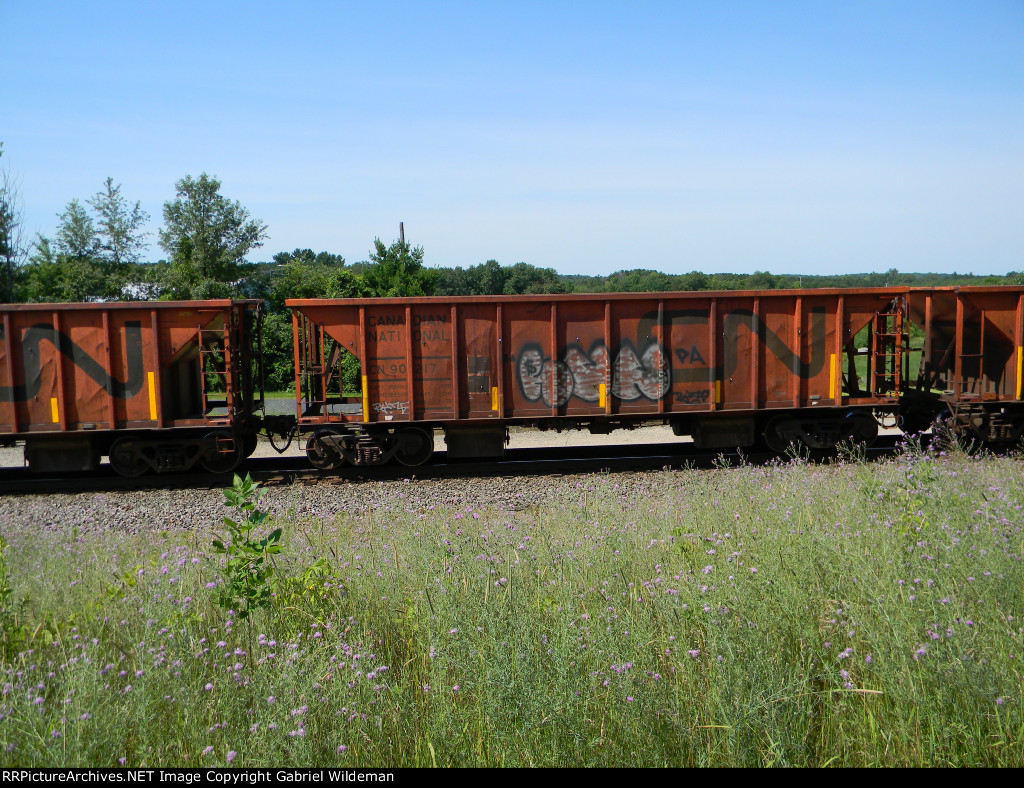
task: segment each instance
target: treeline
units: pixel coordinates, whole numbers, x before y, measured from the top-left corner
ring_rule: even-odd
[[[978,276],[971,274],[902,273],[893,268],[883,273],[869,273],[822,275],[773,274],[761,271],[750,274],[706,274],[694,271],[687,274],[673,275],[651,270],[640,269],[613,273],[608,277],[586,276],[562,276],[571,286],[570,292],[662,292],[686,290],[754,290],[840,288],[865,288],[895,286],[929,287],[946,286],[1024,284],[1024,272],[1011,272],[1006,275],[990,275]]]
[[[904,274],[894,269],[881,273],[805,276],[755,272],[751,274],[707,274],[697,271],[675,275],[647,269],[625,270],[606,276],[567,275],[521,262],[506,266],[493,259],[470,267],[425,267],[423,248],[399,239],[388,245],[376,238],[366,260],[349,264],[341,255],[304,249],[276,253],[271,262],[253,263],[246,259],[268,239],[267,225],[252,217],[242,205],[221,195],[221,181],[204,173],[197,178],[187,176],[175,183],[176,197],[163,204],[163,223],[156,240],[168,257],[155,263],[142,261],[150,242],[144,229],[150,218],[137,201],[129,201],[110,177],[93,197],[68,201],[52,236],[38,235],[29,243],[22,242],[17,187],[6,171],[0,171],[0,301],[59,302],[134,300],[196,300],[214,298],[263,298],[267,303],[264,339],[266,382],[270,390],[285,390],[293,385],[291,319],[284,302],[289,298],[448,296],[789,289],[794,288],[1024,284],[1024,274],[1015,271],[1003,276],[976,276],[969,274]]]

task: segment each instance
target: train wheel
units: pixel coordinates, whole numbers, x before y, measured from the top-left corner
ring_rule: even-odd
[[[214,441],[214,451],[202,457],[199,461],[200,466],[209,473],[218,474],[224,474],[233,471],[240,463],[242,459],[242,448],[231,432],[224,430],[209,433],[205,436],[205,440]]]
[[[395,437],[395,446],[394,457],[400,464],[411,467],[421,465],[430,459],[434,451],[433,430],[419,427],[408,427],[398,431]]]
[[[772,418],[765,426],[763,436],[764,444],[773,452],[777,454],[784,454],[791,446],[802,447],[802,443],[783,436],[782,431],[789,419],[784,416]]]
[[[861,412],[855,412],[847,415],[843,422],[843,432],[845,439],[855,444],[862,443],[870,447],[878,437],[878,424],[874,417],[867,413]]]
[[[114,442],[109,451],[109,461],[115,472],[122,476],[129,477],[137,477],[147,472],[150,466],[143,456],[136,451],[136,443],[132,438],[124,437]]]
[[[309,462],[315,467],[321,470],[330,470],[339,466],[344,460],[322,439],[336,434],[329,430],[319,430],[307,440],[305,451]]]
[[[244,457],[247,458],[251,456],[256,450],[258,446],[258,437],[256,433],[246,433],[243,438],[243,449]]]

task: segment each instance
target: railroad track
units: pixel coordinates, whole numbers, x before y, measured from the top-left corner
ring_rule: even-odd
[[[346,467],[335,471],[321,471],[314,468],[301,456],[250,458],[237,470],[266,485],[311,484],[347,484],[405,479],[486,478],[514,476],[551,476],[609,471],[652,471],[668,468],[709,468],[722,465],[765,464],[779,459],[777,455],[755,452],[696,450],[689,444],[640,444],[627,445],[526,448],[508,450],[504,458],[493,460],[448,460],[444,451],[435,453],[432,462],[421,466]],[[129,478],[119,476],[105,463],[97,472],[56,478],[30,473],[24,468],[0,468],[0,495],[8,495],[182,489],[215,489],[231,485],[231,474],[196,473],[153,475]],[[889,456],[898,450],[902,436],[880,436],[865,454],[870,458]]]

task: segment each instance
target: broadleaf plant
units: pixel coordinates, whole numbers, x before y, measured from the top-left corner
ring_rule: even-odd
[[[257,507],[264,492],[248,473],[244,480],[235,474],[231,488],[225,490],[226,504],[236,509],[240,516],[238,520],[224,516],[223,522],[230,540],[215,538],[212,543],[214,552],[227,558],[223,568],[224,581],[219,587],[219,604],[224,608],[234,610],[238,618],[245,619],[255,610],[269,605],[271,600],[271,581],[273,566],[269,558],[281,551],[282,528],[276,528],[263,538],[257,539],[257,531],[269,517],[269,513]]]

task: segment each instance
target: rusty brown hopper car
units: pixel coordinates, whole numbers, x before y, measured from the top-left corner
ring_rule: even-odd
[[[916,427],[934,410],[933,403],[941,403],[941,415],[947,416],[956,432],[985,443],[998,444],[1015,444],[1024,433],[1024,404],[1022,400],[1024,377],[1024,287],[962,287],[911,289],[909,314],[913,323],[921,327],[924,335],[921,360],[916,379],[904,391],[904,409]]]
[[[0,305],[0,441],[24,440],[25,456],[32,470],[54,472],[94,469],[102,456],[108,456],[116,471],[126,475],[185,469],[197,463],[209,471],[222,472],[234,467],[255,447],[257,423],[253,411],[262,405],[259,383],[258,327],[261,302],[221,300],[202,302],[160,302]]]
[[[907,288],[820,290],[381,299],[289,300],[294,322],[297,413],[300,429],[308,433],[307,454],[318,467],[398,461],[412,465],[425,461],[433,451],[433,429],[444,429],[449,457],[500,456],[509,426],[518,424],[557,429],[579,427],[599,432],[655,421],[671,424],[676,434],[691,435],[699,448],[765,445],[779,451],[794,441],[812,448],[831,448],[844,439],[871,440],[877,433],[877,419],[898,417],[899,397],[909,370]]]

